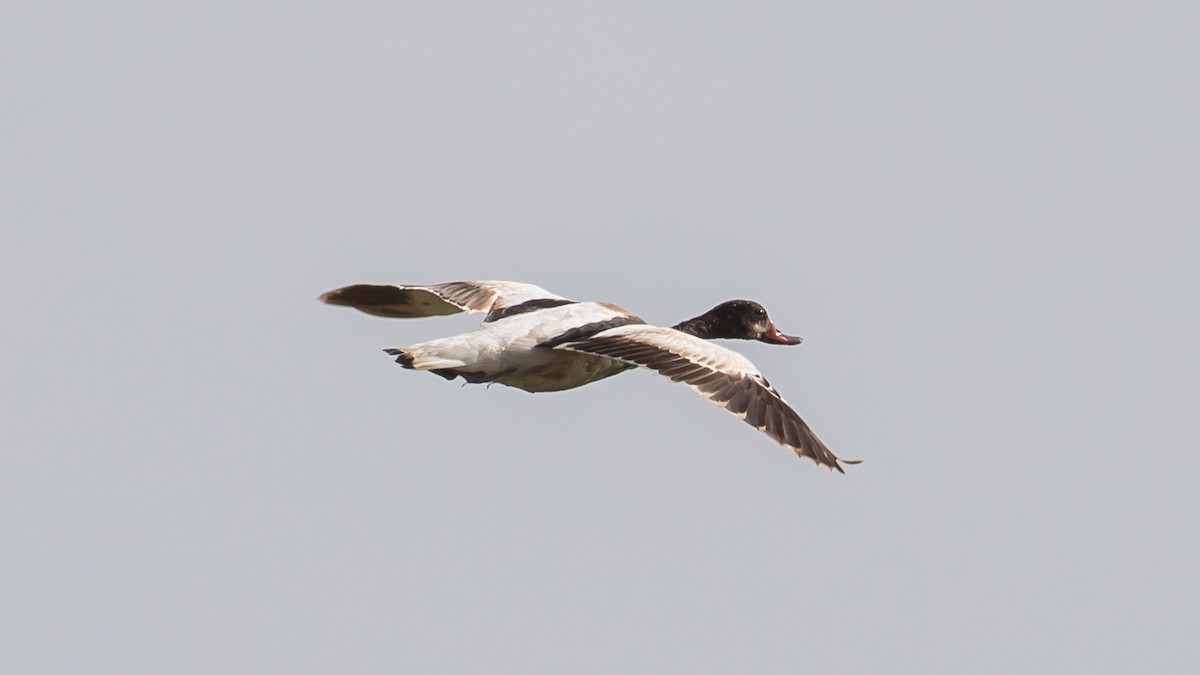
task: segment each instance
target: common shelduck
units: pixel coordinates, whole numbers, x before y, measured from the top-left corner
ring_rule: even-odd
[[[746,357],[707,340],[717,338],[752,339],[774,344],[795,345],[802,339],[781,333],[760,304],[746,300],[729,300],[698,316],[669,328],[650,325],[637,315],[606,302],[576,302],[551,293],[533,284],[503,281],[464,281],[422,286],[356,284],[342,287],[319,296],[323,303],[346,306],[380,317],[417,318],[468,312],[488,312],[479,329],[466,333],[387,350],[403,368],[428,371],[451,380],[461,376],[467,383],[498,383],[532,392],[560,391],[577,387],[641,366],[683,383],[799,455],[843,474],[841,463],[856,464],[859,460],[838,460]]]

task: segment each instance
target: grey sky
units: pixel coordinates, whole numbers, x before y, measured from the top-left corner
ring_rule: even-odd
[[[329,5],[18,2],[1,9],[0,273],[7,288],[0,463],[0,673],[729,673],[1191,673],[1200,668],[1195,416],[1198,392],[1200,13],[1191,3],[359,3]],[[639,371],[559,395],[459,386],[396,367],[379,349],[471,329],[478,317],[396,322],[317,305],[316,294],[355,281],[417,283],[477,278],[527,280],[571,298],[614,301],[656,322],[672,323],[734,296],[759,300],[802,347],[737,343],[839,456],[867,460],[840,477],[802,461],[680,386]]]

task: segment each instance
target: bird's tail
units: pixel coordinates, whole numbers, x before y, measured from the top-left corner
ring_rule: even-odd
[[[385,349],[384,352],[395,357],[395,361],[406,369],[421,370],[442,370],[459,368],[467,365],[465,361],[438,354],[436,350],[420,345],[415,345],[410,347]]]

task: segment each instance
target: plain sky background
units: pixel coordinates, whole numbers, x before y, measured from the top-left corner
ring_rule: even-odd
[[[1200,320],[1200,12],[1194,2],[814,3],[711,2],[279,3],[7,2],[0,12],[0,276],[5,290],[0,421],[0,673],[42,673],[1193,673],[1200,669],[1197,417]],[[867,460],[841,477],[802,461],[682,387],[640,371],[559,395],[465,386],[397,368],[379,349],[471,329],[478,316],[394,322],[317,304],[318,293],[352,282],[426,283],[475,278],[527,280],[572,298],[610,300],[667,325],[737,296],[760,300],[784,330],[806,337],[795,349],[737,342],[838,455]]]

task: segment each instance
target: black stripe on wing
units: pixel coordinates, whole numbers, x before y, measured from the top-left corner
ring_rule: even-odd
[[[543,348],[553,348],[564,344],[589,338],[603,331],[622,326],[640,324],[645,324],[644,320],[637,316],[628,314],[623,314],[608,319],[585,324],[565,331],[557,336],[541,342],[537,346]]]
[[[761,375],[721,371],[654,344],[637,340],[627,335],[592,337],[564,345],[560,348],[617,359],[653,370],[675,381],[689,385],[701,395],[739,417],[776,441],[818,464],[845,473],[838,459],[819,439],[809,427]],[[858,461],[840,460],[852,465]]]
[[[492,309],[484,320],[484,323],[494,322],[504,318],[539,310],[571,304],[577,304],[576,301],[560,298],[535,298],[516,305],[496,308]]]

